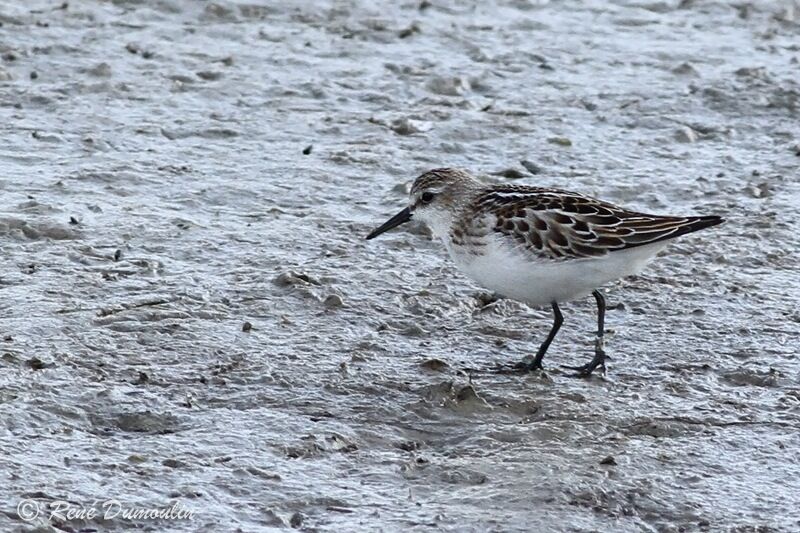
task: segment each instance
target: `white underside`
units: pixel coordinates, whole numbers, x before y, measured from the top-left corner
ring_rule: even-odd
[[[505,246],[495,241],[482,250],[481,256],[467,254],[445,241],[451,256],[461,271],[482,286],[506,297],[535,306],[567,301],[588,295],[594,290],[610,282],[640,272],[647,262],[668,245],[665,241],[614,252],[599,258],[546,261],[537,260],[525,251]]]

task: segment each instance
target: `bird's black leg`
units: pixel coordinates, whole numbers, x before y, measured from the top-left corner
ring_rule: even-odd
[[[602,339],[604,335],[604,322],[606,307],[606,303],[604,297],[600,291],[594,290],[592,294],[595,297],[598,309],[598,329],[596,334],[598,338]]]
[[[557,302],[553,302],[552,307],[554,314],[554,321],[550,331],[544,342],[542,343],[533,360],[529,363],[521,363],[519,367],[529,371],[531,371],[538,369],[542,369],[542,360],[555,336],[563,323],[563,317],[558,305]]]
[[[588,363],[584,365],[575,367],[570,366],[564,367],[577,371],[577,377],[589,377],[599,365],[605,373],[605,362],[606,356],[603,343],[604,337],[604,322],[606,306],[605,300],[601,292],[596,290],[592,293],[596,300],[598,311],[598,329],[596,335],[595,350],[595,354],[592,360]]]

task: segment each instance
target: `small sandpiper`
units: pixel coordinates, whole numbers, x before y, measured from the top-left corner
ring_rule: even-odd
[[[605,300],[598,288],[614,280],[637,273],[674,238],[722,223],[720,216],[660,216],[631,211],[582,194],[558,189],[516,185],[484,185],[462,169],[441,168],[432,170],[418,177],[411,188],[408,206],[366,237],[371,239],[414,218],[424,221],[442,241],[459,269],[482,286],[503,296],[532,306],[551,305],[554,315],[552,328],[532,360],[516,364],[517,368],[530,371],[542,368],[542,360],[564,320],[558,304],[592,294],[596,300],[598,315],[594,358],[585,365],[570,367],[578,376],[589,377],[598,366],[605,372],[604,330]]]

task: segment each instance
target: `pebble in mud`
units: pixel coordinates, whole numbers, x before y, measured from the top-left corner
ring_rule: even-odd
[[[563,147],[571,147],[573,143],[569,138],[561,136],[554,136],[547,139],[549,143]]]
[[[181,468],[185,468],[189,466],[189,464],[179,459],[171,458],[162,460],[162,464],[167,467],[174,469]]]
[[[761,182],[761,183],[748,186],[745,190],[751,197],[756,198],[765,198],[771,196],[771,186],[769,182]]]
[[[507,179],[521,179],[527,176],[517,169],[511,168],[495,172],[491,174],[503,177]]]
[[[195,74],[203,80],[208,81],[214,81],[218,80],[222,78],[222,73],[217,71],[199,71]]]
[[[675,140],[679,142],[686,143],[692,143],[696,142],[700,138],[697,132],[691,128],[687,126],[683,126],[676,131],[674,135]]]
[[[519,162],[525,169],[532,174],[536,175],[542,173],[544,169],[538,164],[534,162],[527,160],[523,160]]]
[[[463,468],[461,469],[443,471],[440,475],[440,479],[446,483],[460,485],[483,485],[488,481],[488,477],[485,473]]]
[[[426,83],[426,88],[433,93],[446,96],[460,96],[471,90],[470,81],[462,77],[435,76]]]
[[[315,435],[307,435],[301,438],[301,444],[286,446],[284,450],[285,455],[290,458],[295,459],[309,458],[330,453],[350,453],[358,450],[358,445],[351,440],[341,435],[336,434],[332,434],[320,439]]]
[[[671,72],[677,75],[695,77],[699,76],[699,73],[694,66],[687,62],[684,62],[677,66],[672,69]]]
[[[497,294],[492,292],[484,291],[479,291],[473,295],[475,302],[476,308],[482,309],[490,306],[500,301],[501,297]]]
[[[327,296],[324,302],[325,307],[332,309],[338,308],[344,305],[343,299],[338,294],[332,294]]]
[[[304,522],[304,518],[305,518],[303,514],[299,512],[295,512],[291,517],[289,523],[291,527],[296,529],[301,527]]]
[[[404,117],[396,119],[390,125],[391,129],[398,134],[406,136],[427,131],[431,128],[431,123],[420,121]]]
[[[318,286],[322,284],[314,278],[306,274],[293,271],[289,271],[279,274],[275,279],[275,283],[281,286],[301,286],[314,285]]]
[[[136,55],[140,55],[144,59],[151,59],[154,55],[153,51],[143,49],[138,43],[131,42],[126,45],[125,48],[129,53]]]
[[[437,372],[441,372],[445,370],[449,367],[448,363],[439,359],[429,359],[420,364],[421,367],[429,370]]]
[[[407,196],[410,192],[411,188],[411,182],[407,181],[399,183],[392,187],[392,191],[398,194],[403,197]]]
[[[54,365],[43,362],[43,361],[37,357],[32,357],[25,362],[27,366],[34,370],[40,370]]]
[[[423,447],[423,443],[419,441],[404,441],[396,443],[396,447],[404,451],[411,452],[419,451]]]
[[[420,33],[420,28],[418,24],[414,23],[406,28],[398,32],[398,37],[402,39],[408,38],[416,33]]]
[[[105,62],[101,62],[92,67],[84,71],[92,76],[106,78],[111,77],[112,72],[112,68],[109,64]]]
[[[453,409],[454,411],[467,413],[486,410],[491,408],[485,399],[479,395],[472,384],[459,385],[451,381],[446,381],[425,387],[422,392],[422,396],[426,401],[439,406]]]

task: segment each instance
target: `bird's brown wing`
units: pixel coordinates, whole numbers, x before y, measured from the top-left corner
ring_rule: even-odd
[[[716,216],[657,216],[631,211],[584,195],[559,190],[520,186],[494,187],[480,196],[471,207],[483,213],[494,222],[492,231],[511,238],[517,247],[523,247],[536,255],[554,259],[600,257],[616,251],[656,243],[721,223],[722,219]]]

